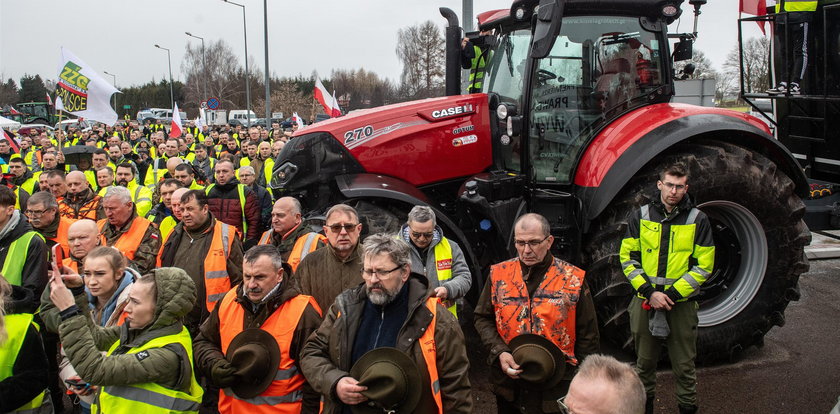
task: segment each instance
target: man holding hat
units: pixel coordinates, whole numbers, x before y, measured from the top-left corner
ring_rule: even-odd
[[[472,413],[472,399],[468,374],[469,367],[464,338],[456,319],[435,297],[429,297],[428,281],[424,276],[411,272],[410,247],[403,241],[386,234],[377,234],[368,237],[363,246],[363,283],[340,294],[330,308],[324,321],[305,346],[301,355],[301,368],[312,385],[324,398],[324,414],[348,413]]]
[[[195,340],[195,350],[197,365],[215,386],[222,388],[219,394],[219,413],[318,413],[320,397],[312,388],[301,373],[298,357],[306,339],[320,326],[321,313],[315,301],[309,296],[299,294],[293,283],[286,278],[280,253],[272,245],[253,247],[244,254],[243,282],[229,291],[214,309],[208,319],[203,323]]]
[[[499,413],[545,413],[560,412],[556,400],[565,395],[579,361],[599,350],[599,335],[594,305],[582,270],[551,255],[549,251],[553,242],[548,221],[541,215],[530,213],[519,218],[514,227],[514,243],[519,257],[492,266],[489,277],[475,309],[475,326],[489,352],[490,374]]]

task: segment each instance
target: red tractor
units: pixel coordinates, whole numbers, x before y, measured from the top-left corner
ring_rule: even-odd
[[[749,345],[759,344],[772,325],[782,325],[787,302],[798,299],[797,278],[809,267],[803,251],[811,236],[802,219],[808,183],[795,158],[773,138],[763,121],[734,111],[670,103],[674,90],[673,60],[690,58],[692,34],[667,34],[667,26],[681,15],[682,0],[516,0],[510,9],[480,14],[479,29],[492,32],[479,42],[490,48],[483,93],[459,95],[459,61],[461,30],[452,11],[440,9],[447,19],[447,96],[368,109],[319,123],[298,132],[277,157],[271,186],[300,199],[307,209],[319,212],[340,201],[357,206],[367,232],[396,231],[413,205],[431,205],[446,236],[460,243],[474,272],[473,292],[480,292],[490,264],[513,257],[512,226],[517,217],[529,211],[547,216],[555,239],[554,254],[584,267],[598,308],[603,337],[625,348],[632,347],[626,309],[633,292],[618,263],[618,246],[626,227],[626,215],[653,194],[657,171],[668,162],[681,158],[690,169],[693,199],[712,220],[717,251],[715,272],[698,299],[701,305],[698,349],[700,361],[730,358]],[[705,0],[691,0],[696,16]],[[669,38],[680,38],[672,56]]]

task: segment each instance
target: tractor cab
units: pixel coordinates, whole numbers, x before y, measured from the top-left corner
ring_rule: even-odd
[[[517,19],[511,18],[496,23],[494,45],[487,71],[485,86],[499,126],[497,167],[504,170],[526,173],[537,183],[570,183],[580,152],[596,132],[623,114],[652,103],[667,102],[672,94],[668,45],[663,21],[640,16],[606,15],[603,10],[600,14],[566,15],[544,56],[536,56],[530,18]]]

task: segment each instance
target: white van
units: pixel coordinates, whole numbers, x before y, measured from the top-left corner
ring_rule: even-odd
[[[256,122],[257,118],[253,111],[243,110],[231,110],[228,115],[228,122],[238,122],[244,125],[254,124]]]

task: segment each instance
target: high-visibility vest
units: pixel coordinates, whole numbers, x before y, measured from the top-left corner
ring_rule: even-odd
[[[179,414],[198,413],[204,391],[196,381],[195,374],[191,372],[189,392],[177,391],[152,382],[137,384],[114,386],[103,386],[98,396],[98,400],[92,407],[91,412],[101,414],[117,414],[164,413]],[[180,344],[185,350],[189,359],[189,366],[193,367],[193,351],[192,340],[187,330],[184,326],[180,333],[155,338],[138,347],[129,349],[125,354],[137,354],[148,349],[161,348],[173,344]],[[118,339],[108,351],[109,357],[121,345]]]
[[[418,340],[430,379],[430,385],[433,397],[437,407],[437,414],[443,414],[443,408],[440,388],[439,375],[437,369],[437,362],[436,345],[434,336],[436,328],[437,311],[437,306],[439,299],[435,297],[429,297],[426,301],[425,305],[431,312],[433,317],[429,325],[422,335]]]
[[[22,183],[19,187],[20,188],[24,189],[27,193],[31,195],[34,194],[34,187],[36,183],[38,183],[34,176],[28,179]]]
[[[216,219],[213,229],[213,233],[210,246],[203,263],[204,271],[205,295],[205,305],[208,311],[212,311],[218,301],[222,299],[231,288],[229,276],[227,269],[227,263],[234,239],[236,230],[231,226]],[[163,251],[169,236],[171,233],[164,239],[157,256],[157,267],[162,266],[162,261]],[[182,229],[185,233],[188,230]]]
[[[151,190],[147,187],[140,185],[133,181],[128,183],[128,190],[132,192],[132,200],[137,210],[138,216],[145,217],[152,208],[152,199],[153,195]]]
[[[294,272],[302,260],[310,253],[314,252],[318,247],[318,242],[327,243],[327,238],[323,235],[313,232],[307,234],[298,238],[293,248],[287,261]]]
[[[79,270],[77,262],[70,257],[67,257],[63,259],[62,265],[70,269],[75,273],[79,273]]]
[[[548,339],[562,351],[571,364],[577,365],[574,351],[576,332],[576,309],[585,275],[584,271],[555,257],[539,286],[531,299],[522,274],[521,267],[518,259],[513,259],[491,266],[490,276],[491,290],[491,301],[494,307],[497,331],[507,344],[518,335],[529,333],[537,334]]]
[[[22,272],[28,256],[29,248],[30,243],[33,237],[39,237],[44,241],[43,236],[36,232],[30,230],[11,243],[9,247],[3,264],[1,273],[11,285],[21,286],[22,280]]]
[[[84,173],[89,184],[90,184],[91,188],[95,188],[98,184],[96,177],[96,172],[92,170],[85,170]]]
[[[782,12],[781,8],[782,6],[782,2],[784,2],[784,12],[812,12],[816,11],[818,2],[817,0],[777,0],[775,7],[775,12],[778,13]]]
[[[452,279],[452,248],[447,238],[442,237],[439,243],[436,244],[434,250],[435,263],[437,278],[440,285],[445,281]],[[447,308],[453,315],[457,317],[457,307],[453,300],[452,305]]]
[[[97,212],[101,199],[101,195],[94,195],[94,197],[86,203],[80,206],[78,212],[68,203],[66,199],[59,203],[59,214],[64,217],[75,220],[84,219],[97,220]]]
[[[321,314],[320,308],[311,296],[299,295],[284,303],[267,318],[260,328],[273,336],[277,342],[280,352],[280,360],[273,380],[266,390],[258,396],[246,399],[236,396],[229,388],[220,390],[218,408],[221,413],[257,413],[261,414],[278,413],[297,413],[301,412],[305,379],[295,364],[297,355],[290,355],[290,349],[296,328],[305,309],[309,303]],[[238,287],[227,292],[219,306],[219,330],[222,352],[227,355],[229,346],[234,337],[243,330],[244,311],[241,305],[235,301]]]
[[[245,192],[245,185],[241,183],[237,185],[237,189],[241,208],[243,229],[243,238],[245,233],[247,235],[247,221],[245,213],[245,208],[246,200],[244,192]],[[215,183],[205,186],[205,194],[208,195],[211,190],[215,185]]]
[[[262,174],[263,182],[266,188],[270,188],[271,179],[274,165],[274,158],[269,158],[263,161],[263,170]]]
[[[26,313],[12,314],[5,315],[5,328],[9,338],[0,347],[0,381],[7,379],[13,375],[13,368],[21,349],[24,340],[29,327],[34,325],[37,328],[33,321],[34,317],[33,314]],[[11,411],[13,413],[26,413],[41,414],[52,413],[53,409],[45,389],[33,399],[25,404]]]
[[[144,218],[139,216],[135,217],[129,230],[122,234],[111,247],[115,247],[123,253],[128,260],[133,260],[136,252],[143,239],[146,232],[151,225],[151,222]],[[100,234],[102,234],[104,228],[108,223],[108,219],[101,219],[97,223]],[[104,235],[101,236],[102,245],[107,245],[107,241]]]
[[[56,236],[51,238],[46,239],[59,244],[64,252],[64,257],[68,256],[70,251],[68,241],[68,231],[71,224],[77,221],[77,220],[70,219],[57,214],[55,219],[59,220],[59,224],[56,232]]]
[[[22,189],[18,186],[15,186],[14,191],[13,189],[15,196],[16,200],[15,205],[15,209],[20,211],[21,210],[20,199],[21,201],[20,193],[20,189]]]
[[[163,219],[160,223],[158,228],[161,234],[161,239],[166,240],[171,233],[174,228],[177,224],[176,220],[175,220],[174,216],[168,216]]]
[[[485,68],[487,62],[490,58],[491,51],[484,51],[477,46],[474,46],[474,50],[475,56],[472,60],[471,64],[471,68],[469,76],[469,92],[474,93],[481,92],[483,86],[483,82],[486,70]]]

